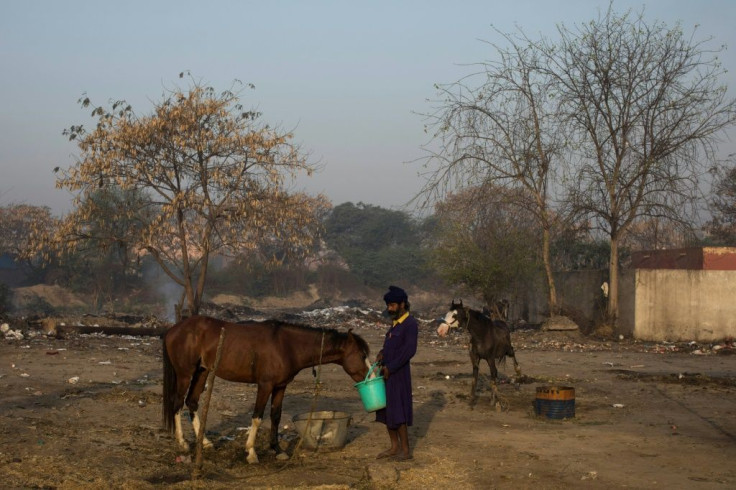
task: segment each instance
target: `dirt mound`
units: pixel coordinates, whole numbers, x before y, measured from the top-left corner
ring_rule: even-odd
[[[51,285],[39,284],[34,286],[17,288],[13,290],[13,307],[17,310],[26,308],[39,303],[45,303],[55,308],[82,307],[87,307],[86,303],[69,290],[57,285]]]

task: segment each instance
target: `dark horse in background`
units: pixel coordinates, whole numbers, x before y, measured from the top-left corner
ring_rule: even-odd
[[[521,370],[516,358],[511,342],[509,325],[504,321],[491,318],[479,311],[463,306],[462,300],[457,303],[453,300],[449,310],[438,330],[439,335],[444,337],[451,328],[466,328],[470,334],[471,339],[469,349],[470,358],[473,368],[473,377],[471,387],[471,405],[477,401],[476,390],[480,360],[485,359],[489,366],[491,376],[492,404],[497,404],[497,379],[498,373],[496,361],[502,362],[507,356],[513,360],[516,373],[521,377]]]
[[[257,463],[258,459],[254,446],[267,402],[271,397],[271,420],[270,445],[280,459],[288,458],[278,446],[278,434],[285,388],[302,369],[326,363],[338,363],[355,382],[363,381],[369,368],[369,347],[364,339],[350,331],[342,332],[332,329],[319,329],[272,320],[237,324],[202,316],[194,316],[181,321],[169,329],[163,338],[163,419],[165,428],[175,435],[182,449],[189,449],[182,432],[180,411],[186,403],[195,433],[199,433],[200,421],[197,412],[199,398],[205,387],[207,377],[215,362],[221,329],[226,328],[220,363],[214,375],[229,381],[257,384],[257,392],[250,430],[246,444],[248,463]],[[205,438],[204,445],[213,445]]]

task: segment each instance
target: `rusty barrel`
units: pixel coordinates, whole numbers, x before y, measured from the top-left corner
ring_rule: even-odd
[[[544,416],[551,419],[558,419],[573,418],[575,415],[575,391],[573,387],[566,387],[542,386],[536,388],[536,398],[534,402],[535,411],[537,415]]]

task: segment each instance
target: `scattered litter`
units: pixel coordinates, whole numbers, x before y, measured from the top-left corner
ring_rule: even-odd
[[[613,408],[624,408],[624,405],[619,403],[617,403],[612,405]]]
[[[142,408],[146,406],[146,401],[142,399],[141,398],[138,402],[138,406]]]
[[[4,335],[6,339],[15,340],[22,340],[24,339],[24,335],[18,330],[8,330],[10,331],[4,333]]]
[[[29,374],[24,372],[19,375],[21,377],[23,377],[26,378],[31,376]]]
[[[100,365],[111,365],[112,363],[112,362],[108,360],[106,361],[101,361],[97,363]]]
[[[79,381],[79,376],[75,376],[70,378],[66,381],[70,384],[77,384]]]
[[[597,476],[597,471],[591,471],[581,477],[581,480],[596,480],[598,475]]]
[[[605,362],[602,364],[612,367],[614,367],[614,363],[612,362]]]

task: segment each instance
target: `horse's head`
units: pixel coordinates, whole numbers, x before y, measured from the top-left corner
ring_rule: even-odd
[[[370,349],[367,343],[363,338],[349,330],[347,336],[344,346],[341,362],[340,363],[345,371],[356,383],[364,380],[370,367],[369,357]]]
[[[440,336],[445,336],[451,328],[458,328],[466,314],[463,304],[461,299],[458,303],[453,300],[448,311],[445,316],[437,331]]]

